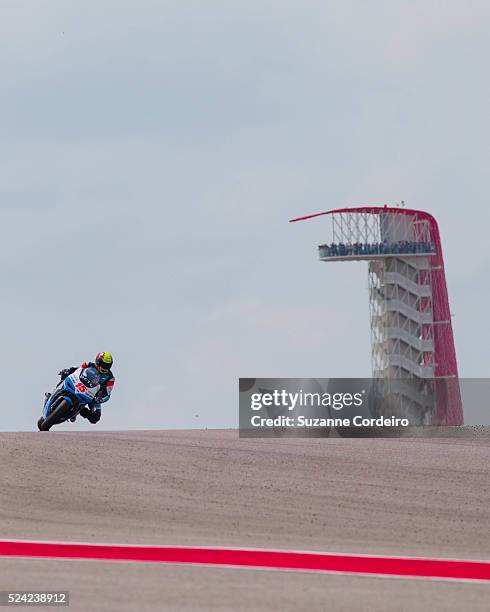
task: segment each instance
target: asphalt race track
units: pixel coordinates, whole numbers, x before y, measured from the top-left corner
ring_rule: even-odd
[[[235,431],[24,433],[0,433],[0,539],[177,546],[237,547],[375,555],[490,560],[490,429],[480,429],[452,437],[410,440],[326,439],[239,440]],[[127,562],[0,558],[0,590],[69,590],[71,610],[311,610],[489,610],[490,583],[344,575],[326,573]]]

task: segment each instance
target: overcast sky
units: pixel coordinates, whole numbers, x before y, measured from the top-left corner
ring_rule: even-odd
[[[371,375],[366,264],[321,264],[315,246],[329,237],[328,219],[288,225],[290,217],[346,205],[404,202],[435,214],[441,227],[460,374],[467,377],[490,376],[488,317],[490,311],[488,174],[490,166],[488,1],[261,1],[67,0],[2,0],[0,4],[1,142],[0,201],[2,430],[32,430],[41,410],[44,391],[55,385],[58,370],[109,349],[115,356],[116,387],[98,428],[232,427],[237,423],[238,377],[315,377]]]

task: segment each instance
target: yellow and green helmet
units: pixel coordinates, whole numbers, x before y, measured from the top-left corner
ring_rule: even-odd
[[[113,358],[110,352],[100,352],[96,355],[95,362],[96,368],[102,373],[108,373],[111,369],[113,365]]]

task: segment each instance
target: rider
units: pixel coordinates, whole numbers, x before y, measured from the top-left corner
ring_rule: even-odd
[[[83,362],[80,367],[84,368],[91,367],[95,367],[101,376],[101,387],[93,401],[89,404],[81,409],[79,413],[82,417],[87,419],[93,424],[97,423],[101,417],[101,404],[107,402],[110,398],[111,393],[115,382],[115,379],[111,371],[113,364],[113,358],[111,353],[107,352],[99,352],[96,356],[94,362]],[[64,369],[59,372],[62,381],[78,369],[78,366]],[[74,421],[76,417],[70,419]]]

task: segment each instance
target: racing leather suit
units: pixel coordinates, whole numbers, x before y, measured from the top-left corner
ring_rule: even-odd
[[[100,372],[100,383],[101,387],[93,401],[82,408],[79,413],[82,417],[87,419],[90,423],[95,424],[101,419],[101,405],[109,400],[115,382],[115,378],[110,370],[108,373],[104,374]],[[59,373],[62,381],[74,372],[80,367],[84,368],[91,367],[96,367],[93,362],[83,362],[81,366],[71,367],[60,371]]]

